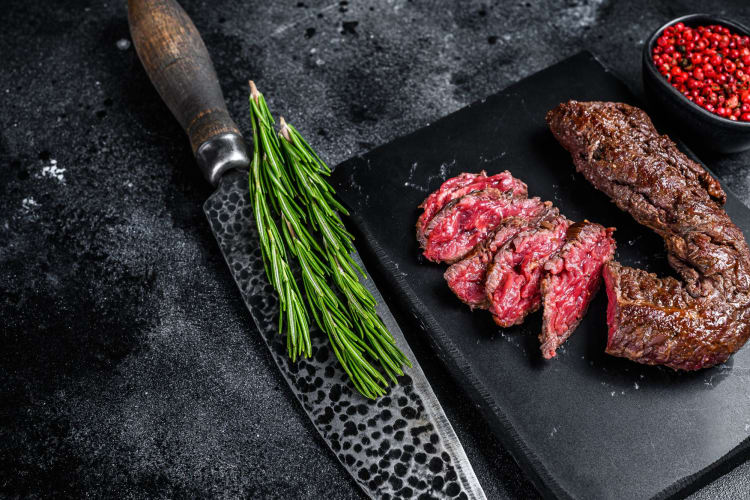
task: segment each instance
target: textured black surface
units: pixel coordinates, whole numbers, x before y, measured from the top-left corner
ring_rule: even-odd
[[[466,171],[510,172],[528,184],[529,195],[552,201],[561,213],[578,222],[586,218],[616,229],[617,261],[662,274],[667,270],[663,241],[613,205],[608,198],[575,173],[568,153],[553,140],[544,120],[547,111],[567,99],[636,102],[623,85],[607,72],[585,51],[409,135],[339,165],[332,182],[351,213],[371,268],[393,294],[392,304],[434,343],[436,351],[481,407],[494,430],[538,484],[553,495],[580,498],[651,498],[665,491],[688,488],[703,479],[700,473],[736,450],[750,457],[750,348],[739,351],[724,365],[695,373],[680,373],[660,367],[649,367],[606,355],[606,294],[598,294],[573,336],[560,348],[556,358],[545,362],[539,349],[541,312],[529,316],[523,324],[500,330],[486,311],[469,309],[452,295],[443,278],[446,266],[429,263],[420,254],[416,238],[404,241],[404,235],[412,235],[418,204],[445,180]],[[734,222],[750,236],[750,212],[730,191],[725,208]]]
[[[20,2],[0,1],[0,55],[0,335],[0,495],[113,494],[123,496],[216,494],[296,498],[350,498],[359,492],[317,435],[284,384],[238,295],[200,207],[211,192],[196,169],[185,137],[150,85],[130,45],[124,2]],[[651,30],[673,16],[706,10],[749,23],[746,1],[512,2],[493,6],[486,2],[332,1],[181,2],[198,26],[214,59],[231,113],[247,134],[246,79],[255,78],[275,113],[282,113],[302,130],[332,165],[417,128],[587,47],[640,95],[640,47]],[[425,344],[412,342],[490,498],[533,496],[533,488]],[[698,154],[745,203],[750,202],[749,155]],[[744,498],[750,491],[750,464],[738,467],[698,494],[700,498]]]

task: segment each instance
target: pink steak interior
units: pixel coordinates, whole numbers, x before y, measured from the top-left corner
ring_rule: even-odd
[[[490,309],[497,324],[504,327],[519,324],[527,314],[539,308],[541,298],[539,286],[544,263],[548,257],[558,251],[564,243],[566,230],[570,222],[562,217],[558,217],[552,228],[541,228],[523,233],[507,244],[496,254],[487,281],[486,290],[491,304]]]
[[[537,198],[530,199],[496,195],[496,189],[488,192],[480,192],[463,197],[446,213],[441,213],[437,218],[428,236],[424,256],[431,261],[452,263],[466,256],[494,230],[505,218],[520,215],[532,218],[547,207]]]
[[[528,219],[523,217],[506,218],[490,238],[482,244],[471,255],[449,267],[444,276],[449,286],[459,299],[471,307],[487,308],[488,302],[485,287],[487,270],[491,263],[496,252],[513,238],[523,231],[529,230],[538,226],[542,214],[539,218]],[[557,214],[557,211],[548,206],[544,214]]]
[[[479,252],[479,253],[453,264],[446,272],[444,276],[449,286],[459,299],[472,307],[484,307],[487,301],[484,286],[487,268],[492,255],[485,252]]]
[[[544,318],[542,338],[542,355],[548,359],[555,356],[555,349],[566,340],[577,326],[584,315],[590,302],[600,285],[602,268],[605,262],[611,259],[614,253],[615,243],[610,235],[613,230],[607,230],[597,224],[583,223],[570,228],[575,229],[583,227],[574,238],[568,241],[558,256],[548,261],[545,266],[547,273],[544,279],[543,289],[544,299]]]
[[[526,197],[527,187],[523,182],[515,178],[507,171],[488,177],[484,171],[477,174],[464,173],[444,182],[439,189],[427,197],[421,206],[424,210],[417,223],[419,237],[422,238],[425,228],[439,211],[450,202],[472,192],[492,188],[504,192],[512,190],[516,197]]]

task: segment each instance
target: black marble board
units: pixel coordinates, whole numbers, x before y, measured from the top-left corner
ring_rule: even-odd
[[[624,85],[604,69],[589,53],[583,52],[411,134],[340,164],[332,175],[335,188],[352,213],[350,223],[358,237],[357,246],[405,330],[428,337],[435,352],[488,419],[491,426],[544,495],[580,498],[652,498],[683,494],[714,478],[718,471],[747,458],[750,440],[750,348],[743,349],[724,365],[694,373],[678,373],[662,367],[649,367],[606,355],[605,293],[599,294],[576,332],[551,361],[542,360],[537,339],[542,313],[531,315],[524,324],[507,330],[496,327],[487,311],[471,311],[454,297],[441,277],[446,267],[423,260],[413,234],[420,202],[446,179],[465,171],[494,173],[507,169],[529,185],[529,195],[551,200],[572,220],[588,219],[615,228],[619,262],[670,275],[661,238],[636,223],[575,172],[569,156],[547,130],[543,117],[548,110],[564,100],[614,100],[638,104]],[[750,211],[730,192],[725,209],[749,237]]]

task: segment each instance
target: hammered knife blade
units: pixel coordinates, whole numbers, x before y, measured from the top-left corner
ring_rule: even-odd
[[[414,364],[387,395],[376,400],[368,400],[355,391],[331,350],[325,335],[316,329],[312,332],[312,357],[292,362],[288,359],[285,341],[277,330],[278,300],[266,278],[248,193],[248,152],[238,128],[228,113],[213,65],[201,37],[185,11],[174,0],[128,0],[128,14],[131,33],[137,53],[156,89],[187,133],[199,167],[209,182],[218,187],[203,206],[209,223],[242,297],[284,378],[325,442],[364,492],[374,498],[415,498],[424,495],[428,498],[484,499],[485,495],[455,433],[397,324],[372,280],[362,281],[378,302],[378,312],[399,346]],[[364,268],[361,258],[355,254],[354,259]]]

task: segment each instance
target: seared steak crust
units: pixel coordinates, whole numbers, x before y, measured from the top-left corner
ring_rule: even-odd
[[[604,266],[604,277],[608,298],[608,312],[609,334],[606,351],[612,355],[624,357],[647,364],[660,364],[683,370],[695,370],[721,363],[742,346],[747,338],[750,321],[750,310],[745,306],[739,307],[734,303],[712,298],[691,296],[679,281],[671,277],[661,278],[642,270],[623,266],[616,262],[610,262]]]
[[[609,195],[619,208],[629,213],[640,223],[656,231],[665,240],[669,262],[685,281],[680,282],[671,278],[659,278],[640,270],[623,267],[613,263],[607,265],[605,275],[610,301],[608,353],[648,364],[662,364],[677,369],[694,370],[723,362],[746,342],[750,334],[750,252],[741,231],[732,222],[722,207],[726,197],[718,182],[699,165],[682,154],[668,137],[659,135],[647,115],[640,109],[620,103],[569,101],[548,112],[547,122],[558,141],[571,153],[576,168],[597,188]]]

